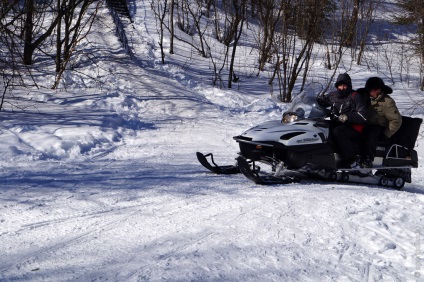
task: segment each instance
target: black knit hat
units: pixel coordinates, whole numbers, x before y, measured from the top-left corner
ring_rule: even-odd
[[[346,84],[350,89],[352,88],[352,84],[350,76],[346,73],[342,73],[344,74],[339,74],[336,80],[335,85],[336,89],[340,84]]]
[[[389,94],[391,94],[393,91],[394,90],[390,87],[384,84],[383,80],[381,78],[377,77],[372,77],[368,79],[365,85],[365,88],[369,91],[376,89],[381,89],[384,93]]]

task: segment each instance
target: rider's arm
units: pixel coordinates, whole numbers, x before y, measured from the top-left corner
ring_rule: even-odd
[[[386,103],[384,111],[384,114],[388,121],[388,126],[385,128],[384,133],[387,137],[391,137],[400,127],[402,123],[402,118],[399,112],[395,102],[392,98],[388,97],[386,97]]]
[[[360,94],[356,93],[355,95],[352,95],[352,100],[353,104],[352,107],[353,107],[351,112],[346,113],[349,122],[355,124],[364,124],[366,123],[367,115],[367,108]]]
[[[330,107],[331,106],[331,102],[329,98],[329,95],[322,95],[317,97],[317,101],[320,106],[324,108]]]

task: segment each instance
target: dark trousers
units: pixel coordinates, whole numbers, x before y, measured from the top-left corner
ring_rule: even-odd
[[[359,152],[360,148],[361,141],[361,133],[354,129],[349,125],[343,124],[337,125],[330,126],[329,145],[345,160],[349,162],[355,161]]]
[[[382,138],[384,134],[384,127],[377,125],[367,125],[364,129],[363,135],[364,133],[363,151],[363,155],[373,160],[376,154],[376,149],[378,140],[381,139],[385,139],[387,138]]]

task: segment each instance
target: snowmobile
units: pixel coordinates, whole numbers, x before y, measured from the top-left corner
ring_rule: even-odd
[[[222,166],[216,164],[212,153],[206,154],[197,152],[198,161],[207,169],[218,174],[231,174],[242,173],[249,179],[258,184],[284,184],[298,182],[305,178],[317,178],[328,181],[352,182],[378,185],[400,189],[404,187],[405,182],[411,183],[411,168],[418,168],[418,156],[414,148],[419,131],[423,119],[402,116],[402,126],[391,139],[389,143],[379,143],[372,168],[356,168],[352,169],[343,167],[343,161],[337,152],[333,150],[328,141],[331,113],[318,104],[317,99],[322,93],[322,85],[311,84],[295,97],[288,111],[283,114],[282,120],[269,121],[255,126],[232,138],[239,144],[240,151],[235,164]]]

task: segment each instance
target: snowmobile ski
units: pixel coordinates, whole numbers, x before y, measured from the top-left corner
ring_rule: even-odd
[[[272,175],[268,174],[259,174],[257,169],[256,171],[254,161],[251,166],[245,158],[240,155],[237,159],[237,165],[239,169],[246,177],[254,182],[254,183],[263,185],[286,184],[297,182],[300,182],[300,178],[296,177],[286,176],[276,177]],[[255,168],[252,171],[251,167]]]
[[[240,173],[240,171],[237,166],[233,165],[218,166],[214,161],[213,154],[211,153],[205,155],[202,153],[198,152],[196,153],[198,161],[206,168],[210,171],[217,174],[235,174]],[[207,157],[210,157],[212,164],[208,161]]]

